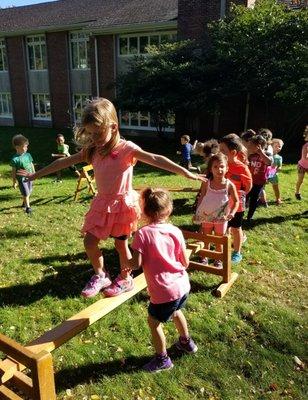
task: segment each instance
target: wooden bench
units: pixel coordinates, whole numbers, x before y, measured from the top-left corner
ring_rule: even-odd
[[[191,250],[193,256],[194,254],[203,258],[206,257],[216,260],[221,260],[223,265],[223,269],[219,269],[212,265],[205,265],[197,261],[190,261],[189,267],[193,269],[200,270],[222,277],[222,282],[218,287],[215,292],[216,295],[221,298],[226,294],[238,277],[237,273],[231,272],[231,241],[228,235],[222,236],[208,235],[200,233],[187,231],[183,230],[183,235],[187,242],[187,248]],[[222,246],[222,251],[220,252],[206,248],[211,244]]]
[[[23,346],[1,334],[0,335],[0,351],[4,352],[8,357],[0,362],[0,374],[1,378],[0,395],[0,399],[15,400],[20,400],[24,399],[10,389],[11,385],[21,391],[27,396],[35,400],[56,400],[55,385],[51,352],[69,340],[142,290],[146,287],[146,282],[143,273],[133,279],[135,284],[133,290],[111,298],[103,298],[99,300],[41,336],[27,345]],[[22,372],[26,368],[30,369],[31,373],[31,378]]]
[[[88,193],[93,195],[93,197],[96,193],[95,184],[95,179],[94,175],[89,172],[93,171],[93,167],[90,163],[89,165],[82,167],[80,171],[80,176],[78,177],[77,184],[74,195],[74,201],[76,201],[79,199],[80,193],[83,190],[88,188]]]

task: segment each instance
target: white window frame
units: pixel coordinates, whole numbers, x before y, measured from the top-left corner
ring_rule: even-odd
[[[123,129],[143,130],[148,131],[152,131],[156,130],[156,126],[155,125],[151,125],[151,116],[150,112],[147,113],[148,115],[148,125],[146,126],[141,125],[141,115],[143,114],[147,114],[144,112],[140,112],[140,111],[135,113],[133,112],[125,111],[125,113],[128,113],[128,124],[124,124],[122,121],[122,117],[123,111],[120,110],[119,113],[120,128]],[[138,124],[139,125],[132,125],[131,121],[134,114],[137,114]],[[167,132],[174,132],[175,128],[168,127],[164,129]]]
[[[48,100],[50,105],[50,94],[46,93],[32,93],[31,97],[32,99],[32,118],[35,120],[51,121],[51,110],[48,114],[46,104]],[[39,110],[39,116],[35,116],[35,98],[37,95],[37,99]],[[44,105],[43,109],[41,109],[41,105],[40,100],[42,97]]]
[[[0,70],[0,72],[4,72],[8,71],[7,53],[6,48],[5,40],[4,38],[0,38],[0,55],[1,65],[3,66]]]
[[[81,122],[81,117],[83,110],[83,109],[87,103],[88,103],[91,98],[91,96],[90,94],[80,93],[74,93],[72,94],[73,108],[73,112],[74,122]],[[81,105],[82,106],[77,108],[77,105],[78,101]]]
[[[82,32],[71,32],[70,35],[70,53],[71,69],[74,70],[88,70],[90,69],[89,60],[90,44],[89,39],[90,39],[89,34]],[[80,67],[81,63],[80,54],[80,46],[84,46],[85,56],[86,65],[84,67]],[[74,62],[73,49],[74,49],[73,44],[77,44],[76,48],[77,50],[77,66],[78,67],[74,66]]]
[[[118,57],[123,57],[123,58],[149,54],[146,52],[140,52],[140,38],[143,37],[147,37],[148,39],[148,46],[150,43],[150,37],[154,36],[158,36],[158,43],[160,46],[161,42],[162,36],[167,36],[165,35],[173,36],[175,40],[176,34],[177,36],[176,31],[167,31],[165,32],[155,32],[140,34],[131,34],[119,35],[117,41],[117,51]],[[137,38],[137,52],[135,53],[130,54],[129,49],[130,51],[129,44],[130,38]],[[120,43],[121,39],[126,39],[127,41],[128,54],[121,54],[120,51],[121,50]],[[169,41],[172,42],[172,40]]]
[[[27,36],[26,38],[27,50],[28,62],[28,66],[29,70],[34,71],[45,71],[48,69],[47,66],[47,52],[45,35],[33,35],[31,36]],[[32,48],[33,54],[33,56],[34,68],[31,68],[30,55],[30,48]],[[36,49],[38,47],[39,56],[37,59],[36,54]],[[42,68],[39,67],[40,64],[42,64]],[[43,48],[44,46],[44,50],[43,52]]]
[[[0,118],[12,118],[12,108],[11,93],[7,92],[1,92],[0,95]],[[10,112],[4,112],[4,104],[6,105],[6,109]]]

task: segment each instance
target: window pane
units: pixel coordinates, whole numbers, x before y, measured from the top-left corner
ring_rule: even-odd
[[[138,113],[131,113],[131,126],[137,126],[139,125],[138,118]]]
[[[129,54],[137,54],[138,52],[138,41],[137,37],[130,37],[129,40]]]
[[[141,113],[140,111],[140,126],[143,126],[148,127],[149,123],[149,118],[148,113]]]
[[[78,44],[76,43],[72,43],[72,67],[73,69],[77,69],[78,67],[78,53],[77,48]]]
[[[41,45],[42,59],[42,67],[43,69],[47,69],[47,64],[46,49],[46,45],[44,44]]]
[[[161,35],[161,38],[160,43],[163,44],[167,43],[171,40],[170,39],[169,35],[165,34],[167,35]]]
[[[35,63],[35,67],[34,69],[38,70],[43,69],[41,54],[40,47],[39,45],[35,45],[34,48]]]
[[[80,69],[84,69],[87,68],[87,64],[86,49],[86,44],[84,42],[80,42],[79,45],[79,58],[80,56],[79,63],[79,67]]]
[[[153,36],[150,36],[150,43],[151,45],[155,45],[158,46],[159,44],[159,36],[157,35]]]
[[[119,41],[119,45],[120,55],[127,55],[128,53],[128,38],[124,37],[121,37]]]
[[[140,40],[140,53],[142,54],[146,53],[146,50],[145,49],[148,44],[148,36],[142,36],[138,39]]]
[[[32,69],[30,70],[35,69],[34,60],[34,48],[32,46],[28,46],[29,63],[29,68]]]
[[[121,125],[123,125],[128,126],[129,124],[129,112],[125,111],[121,112]]]

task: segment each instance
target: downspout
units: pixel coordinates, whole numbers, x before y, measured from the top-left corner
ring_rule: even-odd
[[[96,86],[96,97],[100,97],[99,84],[99,79],[98,62],[98,51],[97,42],[97,38],[98,37],[94,36],[94,42],[95,60],[95,68]]]

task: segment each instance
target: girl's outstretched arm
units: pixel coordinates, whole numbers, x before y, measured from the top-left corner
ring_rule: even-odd
[[[58,159],[47,166],[43,168],[32,174],[25,170],[19,170],[17,171],[17,175],[26,176],[29,180],[33,180],[55,172],[62,169],[66,168],[74,164],[76,164],[85,161],[84,158],[82,151],[72,155],[73,156]]]
[[[206,179],[204,176],[192,173],[186,169],[175,163],[166,157],[157,154],[151,153],[141,150],[135,150],[134,156],[137,160],[154,166],[185,177],[189,179],[205,181]]]

